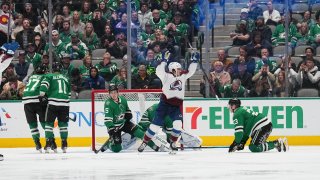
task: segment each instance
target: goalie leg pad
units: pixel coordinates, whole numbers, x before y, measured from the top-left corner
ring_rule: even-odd
[[[200,147],[202,143],[202,139],[201,138],[197,136],[192,134],[185,131],[181,131],[181,136],[180,143],[188,147]]]

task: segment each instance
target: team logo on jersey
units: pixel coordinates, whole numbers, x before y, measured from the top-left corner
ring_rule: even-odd
[[[171,85],[170,83],[170,90],[176,90],[181,91],[182,89],[182,82],[179,80],[174,81]]]
[[[9,17],[6,15],[1,15],[0,18],[0,24],[5,25],[7,25],[9,20]]]

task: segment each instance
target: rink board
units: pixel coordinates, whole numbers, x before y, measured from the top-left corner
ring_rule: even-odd
[[[287,136],[291,145],[320,145],[320,121],[319,114],[320,98],[284,99],[274,98],[276,99],[247,99],[242,101],[242,105],[251,107],[255,110],[265,114],[272,122],[274,128],[270,139]],[[184,124],[184,129],[189,132],[200,136],[203,140],[203,146],[224,146],[228,145],[232,142],[234,131],[232,121],[232,117],[227,108],[227,100],[203,99],[186,99],[183,106]],[[2,101],[0,104],[0,114],[2,126],[0,126],[0,147],[30,147],[34,146],[25,116],[23,108],[23,104],[19,101]],[[69,121],[69,146],[91,146],[91,126],[92,122],[91,115],[91,101],[76,101],[71,103],[70,110],[70,117],[77,117],[76,122]],[[97,119],[96,123],[97,131],[97,136],[102,137],[106,136],[107,131],[102,122],[103,116],[103,103],[101,103],[96,114]],[[138,102],[129,102],[129,106],[133,113],[133,121],[138,123],[142,113]],[[59,143],[59,131],[57,126],[54,131]],[[146,104],[145,109],[152,105],[154,102]],[[40,128],[41,137],[44,137],[44,131]]]

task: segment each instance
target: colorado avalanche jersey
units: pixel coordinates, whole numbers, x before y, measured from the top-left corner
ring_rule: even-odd
[[[171,104],[175,105],[179,105],[182,101],[184,99],[185,91],[185,84],[186,80],[192,76],[195,72],[197,68],[197,63],[192,63],[189,65],[188,72],[186,73],[181,74],[181,76],[175,77],[172,73],[168,73],[164,70],[167,64],[166,62],[162,62],[161,64],[157,66],[156,70],[156,74],[160,79],[161,80],[163,85],[162,89],[165,100],[166,101]]]

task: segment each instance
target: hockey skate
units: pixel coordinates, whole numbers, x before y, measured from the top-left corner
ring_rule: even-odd
[[[42,153],[42,146],[39,139],[35,141],[36,149],[38,151],[41,153]]]
[[[289,148],[288,141],[286,137],[284,137],[283,139],[282,137],[283,147],[283,151],[285,152],[289,150]]]
[[[55,142],[55,140],[53,137],[52,139],[48,139],[46,140],[46,144],[44,148],[45,152],[45,153],[49,153],[49,151],[50,149],[54,151],[56,154],[57,152],[57,146]]]
[[[275,145],[275,147],[278,151],[279,152],[284,151],[282,152],[286,152],[288,149],[288,143],[287,138],[283,137],[285,138],[280,138],[278,139],[279,140],[273,141]]]
[[[64,154],[65,153],[66,153],[67,146],[68,146],[66,138],[65,140],[64,138],[61,142],[61,148]]]
[[[141,142],[143,143],[138,147],[138,152],[143,152],[145,148],[147,145],[145,142]]]
[[[175,153],[179,150],[178,149],[175,142],[171,142],[170,145],[171,151],[168,153],[174,155],[175,154],[177,154]]]
[[[3,161],[4,159],[3,155],[1,153],[0,155],[0,161]]]

